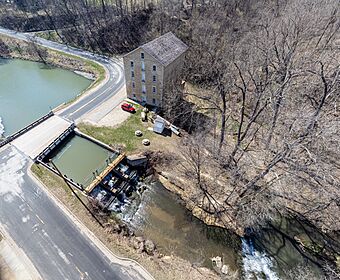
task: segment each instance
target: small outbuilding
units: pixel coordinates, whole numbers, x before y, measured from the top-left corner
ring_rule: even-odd
[[[165,126],[165,120],[162,118],[158,116],[157,117],[154,121],[153,131],[156,133],[161,134],[163,133]]]

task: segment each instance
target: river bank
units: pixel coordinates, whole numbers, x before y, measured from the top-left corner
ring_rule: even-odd
[[[32,169],[34,176],[38,178],[49,190],[54,195],[75,215],[114,253],[126,257],[134,259],[140,263],[157,279],[168,280],[172,279],[201,280],[207,279],[216,280],[221,278],[216,273],[207,268],[203,267],[194,266],[189,262],[173,254],[165,255],[160,252],[156,249],[151,255],[138,248],[137,244],[140,244],[141,238],[125,229],[121,226],[117,226],[117,220],[113,217],[107,217],[104,231],[91,217],[82,206],[80,202],[75,198],[60,177],[50,173],[46,168],[33,164]],[[84,202],[88,203],[87,198],[81,195]],[[142,238],[146,240],[147,236]]]
[[[204,210],[203,205],[197,205],[191,198],[195,193],[194,187],[179,170],[183,165],[183,157],[178,148],[181,144],[181,140],[175,136],[168,137],[152,134],[151,143],[150,147],[143,147],[133,133],[137,128],[147,132],[150,124],[137,121],[138,117],[134,115],[117,127],[98,127],[87,125],[81,125],[80,128],[84,132],[112,146],[117,145],[129,154],[138,152],[147,155],[152,166],[150,171],[155,174],[164,187],[174,194],[179,196],[183,204],[192,214],[207,225],[228,229],[232,232],[237,233],[243,241],[244,229],[237,226],[232,220],[226,221],[217,219],[214,214]],[[329,257],[327,252],[328,248],[329,241],[321,239],[321,244],[314,244],[315,236],[311,235],[312,230],[305,232],[304,222],[300,222],[302,226],[279,229],[278,231],[269,230],[265,227],[254,233],[254,238],[260,240],[260,242],[251,241],[251,243],[242,242],[242,251],[245,256],[244,270],[249,274],[254,272],[261,273],[264,271],[269,275],[273,275],[269,269],[274,266],[275,263],[279,263],[276,269],[281,271],[281,275],[287,271],[297,269],[298,264],[303,265],[307,261],[311,275],[315,272],[318,275],[320,268],[324,263],[336,261],[336,255]],[[273,260],[271,256],[274,255],[277,250],[284,253],[280,256],[279,260]],[[267,236],[267,232],[271,232],[268,236],[273,237],[266,241],[266,246],[263,246],[263,236]],[[307,241],[300,238],[302,233],[307,234]],[[123,137],[116,137],[118,131],[122,131]],[[315,251],[315,246],[318,248],[327,248],[325,251],[321,250]],[[253,244],[256,244],[258,251],[254,251]],[[314,276],[310,279],[321,279],[317,276]],[[135,119],[132,127],[131,119]],[[312,239],[313,246],[309,245]],[[130,146],[132,140],[134,145]],[[279,279],[273,277],[271,279]]]

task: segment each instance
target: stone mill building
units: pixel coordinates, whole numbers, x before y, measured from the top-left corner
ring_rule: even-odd
[[[188,46],[179,39],[171,32],[169,32],[141,46],[124,56],[124,62],[126,85],[127,93],[127,97],[140,103],[160,107],[162,106],[162,100],[167,89],[172,83],[180,80],[180,74],[183,66],[185,54],[188,48]]]

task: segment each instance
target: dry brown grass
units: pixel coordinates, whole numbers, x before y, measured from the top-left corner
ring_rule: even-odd
[[[60,178],[43,167],[38,165],[33,165],[31,169],[33,173],[72,213],[90,230],[115,254],[123,257],[127,257],[135,260],[145,267],[154,277],[155,279],[164,280],[197,280],[220,279],[216,274],[209,270],[204,268],[195,268],[187,261],[175,256],[171,256],[163,258],[161,254],[158,256],[149,256],[145,254],[138,254],[136,250],[131,245],[130,238],[117,234],[108,234],[98,225],[84,208],[78,200],[74,197],[61,178]],[[85,201],[87,199],[83,197]]]

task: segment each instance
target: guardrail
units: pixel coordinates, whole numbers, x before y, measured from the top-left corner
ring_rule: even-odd
[[[60,176],[59,172],[52,166],[46,163],[41,160],[38,160],[35,162],[43,166],[58,176],[61,177],[69,183],[81,191],[84,191],[84,189],[83,185],[76,182],[71,178],[69,178],[65,175]]]
[[[47,119],[54,115],[54,114],[51,110],[50,112],[37,120],[33,122],[21,129],[17,132],[5,138],[5,140],[1,141],[0,144],[0,148],[4,146],[9,143],[15,139],[28,131],[41,123]]]
[[[74,122],[61,134],[37,156],[35,160],[40,161],[41,161],[57,146],[67,137],[74,131],[75,127],[76,127]]]

